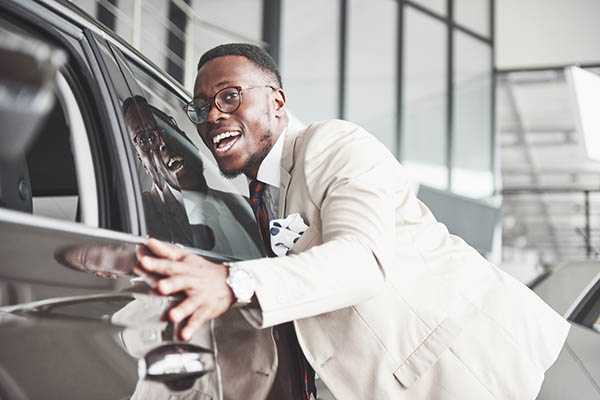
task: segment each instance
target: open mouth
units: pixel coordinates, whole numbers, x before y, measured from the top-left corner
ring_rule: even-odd
[[[174,156],[169,159],[169,160],[167,165],[169,169],[170,170],[176,173],[180,172],[183,169],[184,165],[184,161],[182,157],[178,156]]]
[[[214,148],[217,153],[224,153],[231,149],[234,145],[240,138],[241,132],[235,131],[227,131],[216,135],[213,139],[213,144]]]

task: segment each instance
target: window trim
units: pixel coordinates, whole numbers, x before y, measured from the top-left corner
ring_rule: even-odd
[[[99,215],[98,194],[96,176],[88,134],[82,114],[70,85],[63,74],[59,72],[56,77],[56,81],[57,95],[63,107],[69,127],[70,135],[70,139],[75,167],[78,188],[79,204],[81,215],[81,223],[94,227],[98,227],[99,223]]]
[[[564,314],[568,320],[591,329],[590,325],[586,324],[590,321],[589,316],[591,311],[598,308],[598,302],[600,302],[600,274],[597,274],[587,287],[580,294],[568,311]]]

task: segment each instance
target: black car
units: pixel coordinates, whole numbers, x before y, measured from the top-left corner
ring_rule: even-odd
[[[187,344],[177,340],[177,327],[165,320],[165,311],[180,298],[147,295],[156,277],[137,277],[130,271],[135,262],[135,248],[149,236],[183,245],[208,258],[221,261],[254,258],[264,255],[248,202],[246,181],[223,179],[209,151],[205,148],[182,108],[191,98],[175,81],[68,1],[2,0],[0,4],[0,242],[0,399],[98,399],[147,398],[148,392],[170,398],[197,398],[203,379],[219,380],[214,360],[214,335],[209,329]]]

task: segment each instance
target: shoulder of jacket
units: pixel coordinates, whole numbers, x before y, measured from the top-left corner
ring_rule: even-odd
[[[332,119],[313,123],[309,125],[301,131],[299,137],[303,143],[301,147],[306,148],[310,147],[312,151],[319,151],[339,149],[345,145],[351,143],[359,138],[376,140],[374,136],[369,133],[363,128],[351,122],[337,119]]]

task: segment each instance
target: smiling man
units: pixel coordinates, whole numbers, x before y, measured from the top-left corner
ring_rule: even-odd
[[[285,106],[286,100],[277,66],[264,50],[249,44],[227,44],[208,51],[200,60],[193,100],[185,109],[226,176],[246,175],[250,181],[251,202],[267,252],[272,255],[268,222],[297,214],[308,225],[286,255],[220,265],[181,249],[152,239],[139,252],[139,267],[166,276],[157,284],[160,294],[184,292],[187,297],[168,314],[175,323],[188,318],[181,336],[188,340],[204,321],[218,317],[219,359],[223,370],[226,399],[309,399],[315,397],[315,371],[336,399],[531,399],[537,395],[546,369],[556,360],[570,325],[527,288],[491,264],[459,238],[451,234],[411,192],[411,186],[402,167],[382,144],[360,127],[340,120],[318,122],[300,130],[289,124]]]
[[[244,56],[224,56],[210,59],[210,64],[205,68],[200,67],[195,88],[195,99],[186,109],[192,117],[192,121],[198,123],[198,131],[204,142],[214,155],[224,176],[233,177],[244,174],[253,179],[256,178],[260,164],[267,155],[287,125],[288,119],[284,108],[285,97],[278,74],[267,73]],[[208,61],[200,62],[203,67]]]

